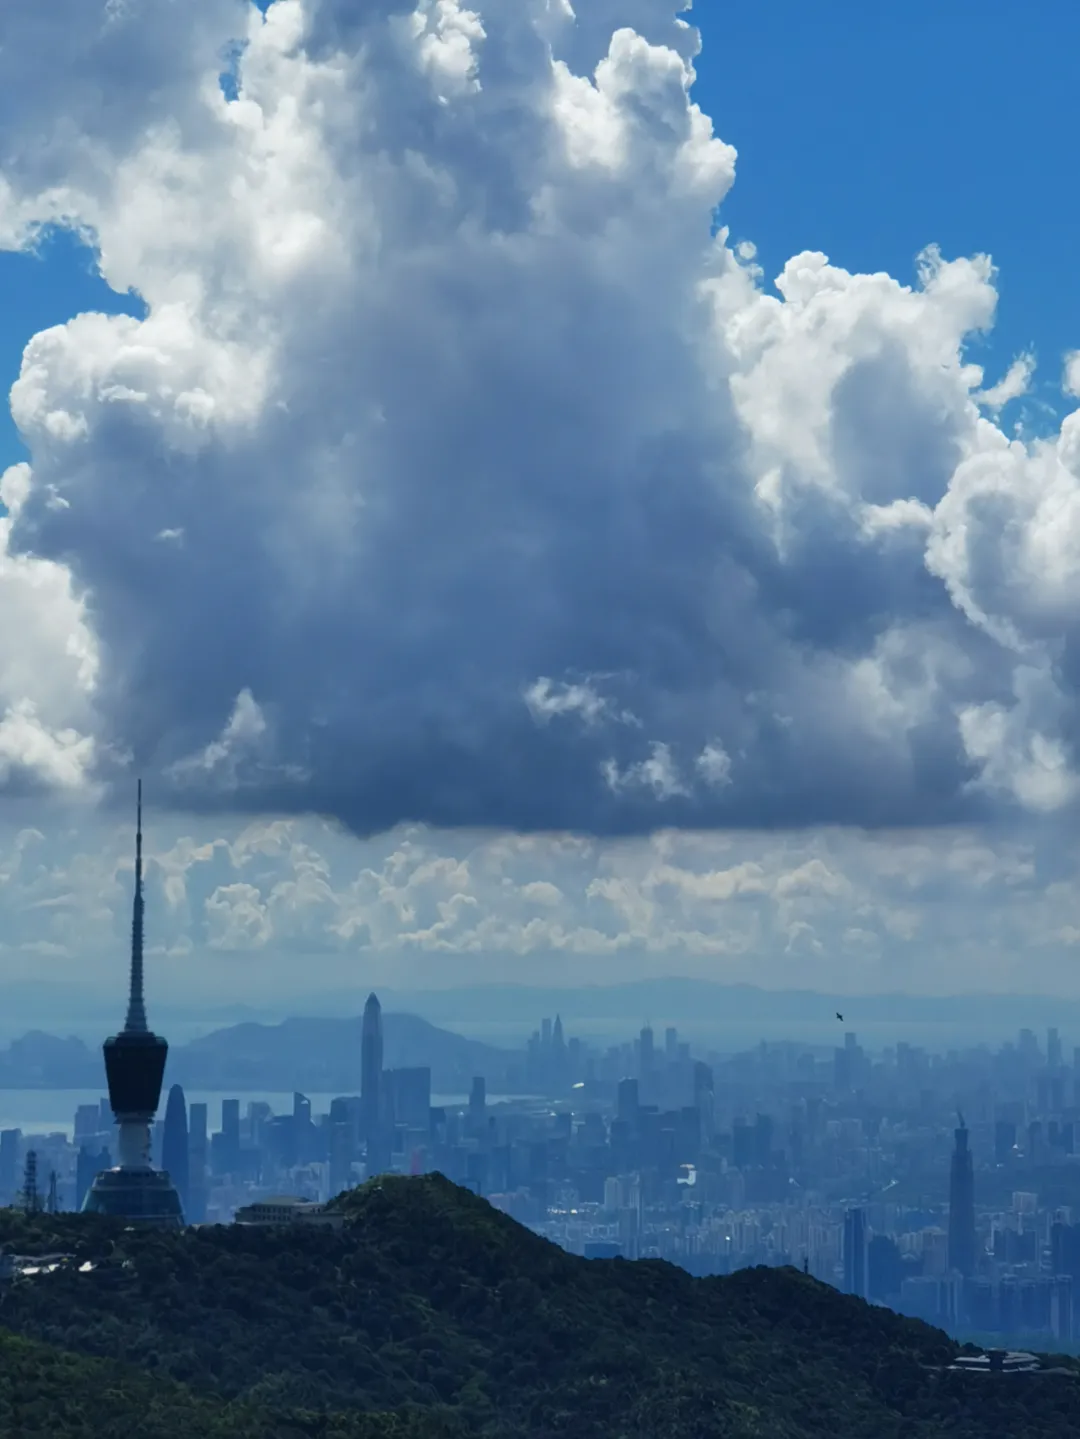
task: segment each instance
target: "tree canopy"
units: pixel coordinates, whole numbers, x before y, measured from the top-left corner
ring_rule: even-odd
[[[664,1262],[580,1259],[569,1255],[439,1176],[379,1179],[338,1199],[343,1227],[207,1227],[175,1233],[134,1230],[80,1216],[26,1216],[0,1211],[0,1242],[28,1253],[62,1249],[96,1261],[92,1272],[72,1267],[5,1286],[0,1324],[24,1337],[4,1339],[6,1387],[0,1389],[0,1422],[19,1394],[34,1423],[47,1413],[51,1394],[69,1396],[48,1427],[50,1435],[103,1434],[102,1428],[78,1428],[80,1413],[100,1416],[109,1394],[146,1416],[146,1435],[368,1436],[377,1439],[463,1439],[467,1436],[595,1439],[801,1439],[984,1439],[991,1434],[1053,1439],[1080,1432],[1080,1368],[1063,1360],[1060,1373],[974,1377],[946,1370],[959,1347],[942,1332],[846,1296],[793,1269],[752,1269],[723,1278],[697,1279]],[[20,1417],[19,1435],[41,1432]]]

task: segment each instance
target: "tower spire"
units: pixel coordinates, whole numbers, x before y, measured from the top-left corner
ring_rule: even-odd
[[[148,1029],[144,999],[143,962],[143,906],[142,883],[142,837],[141,814],[142,787],[140,778],[137,785],[137,816],[135,882],[133,909],[129,1001],[125,1025],[125,1033],[147,1033]]]

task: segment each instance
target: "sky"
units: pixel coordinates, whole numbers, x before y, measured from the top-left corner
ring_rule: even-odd
[[[126,818],[136,771],[152,797],[150,893],[163,993],[217,996],[385,984],[685,973],[843,991],[1004,989],[1079,994],[1075,825],[1080,786],[1076,551],[1080,545],[1080,310],[1068,286],[1080,214],[1069,158],[1067,59],[1080,36],[1073,7],[886,6],[714,6],[678,17],[670,0],[501,1],[277,0],[262,13],[244,0],[62,0],[64,27],[25,11],[0,15],[0,361],[12,393],[0,430],[0,788],[0,975],[111,985],[121,970],[130,872]]]

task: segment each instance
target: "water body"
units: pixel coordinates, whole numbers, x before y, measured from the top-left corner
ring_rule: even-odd
[[[43,1090],[0,1089],[0,1129],[20,1129],[25,1134],[65,1133],[70,1140],[73,1134],[76,1109],[81,1105],[97,1104],[106,1097],[104,1091],[91,1089]],[[248,1103],[261,1101],[269,1104],[275,1114],[291,1113],[293,1108],[293,1092],[215,1092],[193,1090],[185,1092],[188,1104],[202,1102],[208,1105],[208,1120],[211,1131],[220,1130],[222,1099],[239,1098],[242,1117],[246,1112]],[[308,1094],[314,1115],[328,1113],[334,1094]],[[449,1107],[467,1104],[467,1095],[432,1095],[432,1105]],[[513,1096],[488,1095],[490,1104]],[[159,1118],[164,1116],[164,1096]]]

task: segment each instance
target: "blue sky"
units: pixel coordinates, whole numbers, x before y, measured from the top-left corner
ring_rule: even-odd
[[[6,395],[18,375],[24,346],[32,335],[82,312],[96,310],[111,313],[142,313],[142,307],[137,297],[115,294],[98,274],[92,252],[68,232],[52,231],[43,236],[35,254],[0,252],[0,382],[5,400],[0,406],[0,470],[14,462],[27,457],[11,418]]]
[[[1075,183],[1073,72],[1080,39],[1080,7],[1071,0],[1043,0],[1023,7],[1015,0],[910,0],[902,6],[843,0],[808,7],[803,0],[771,0],[763,7],[711,1],[697,4],[692,17],[704,34],[696,96],[723,138],[739,148],[738,178],[722,215],[734,238],[754,241],[769,282],[792,253],[819,248],[847,269],[887,272],[909,282],[917,252],[934,240],[948,257],[989,250],[999,268],[1000,305],[996,332],[979,357],[992,384],[1016,352],[1033,345],[1039,360],[1036,397],[1058,408],[1061,354],[1080,345],[1080,293],[1070,278],[1080,235],[1080,188]],[[137,301],[113,293],[95,273],[91,255],[69,236],[46,239],[39,256],[0,254],[0,382],[5,392],[17,375],[23,346],[34,332],[88,309],[137,312]],[[5,404],[0,407],[0,467],[24,456]]]
[[[692,15],[704,38],[696,97],[723,138],[739,149],[736,184],[722,215],[736,239],[751,239],[770,282],[788,256],[802,249],[819,249],[850,271],[886,271],[905,282],[912,279],[914,257],[929,242],[938,242],[947,258],[988,251],[999,268],[998,325],[986,352],[1002,370],[1017,351],[1034,346],[1039,363],[1035,386],[1039,399],[1060,406],[1061,352],[1080,347],[1080,294],[1073,278],[1080,235],[1080,189],[1075,182],[1075,59],[1080,43],[1080,7],[1072,0],[944,0],[907,0],[903,5],[851,0],[808,6],[804,0],[770,0],[758,6],[699,0]]]

